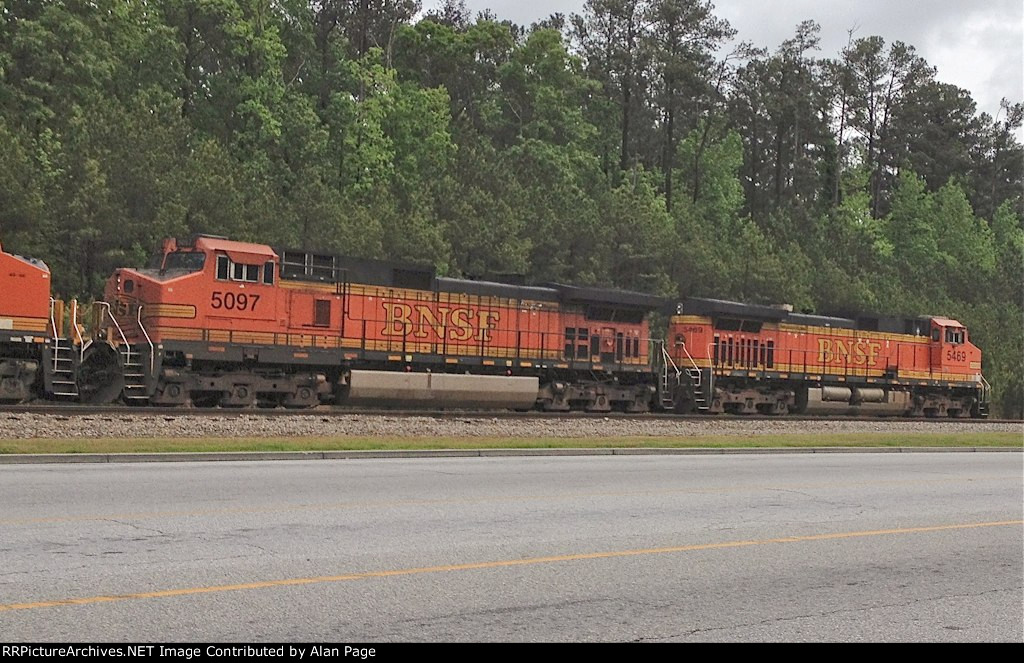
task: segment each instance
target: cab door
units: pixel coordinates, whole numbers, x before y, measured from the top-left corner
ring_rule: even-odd
[[[600,362],[612,364],[616,362],[615,347],[616,332],[614,328],[606,327],[601,329]]]
[[[931,328],[929,365],[932,372],[940,370],[943,360],[943,354],[945,345],[946,327],[935,323],[933,323]]]

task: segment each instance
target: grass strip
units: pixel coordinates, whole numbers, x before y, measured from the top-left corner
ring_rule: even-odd
[[[239,438],[88,438],[0,440],[0,454],[150,453],[175,452],[284,451],[451,449],[530,448],[675,448],[850,447],[1024,447],[1024,436],[1015,432],[953,433],[881,433],[801,433],[758,435],[727,435],[668,437],[531,438],[493,437],[394,437],[257,437]]]

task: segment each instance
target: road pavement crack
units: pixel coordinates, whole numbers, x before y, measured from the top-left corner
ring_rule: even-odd
[[[159,529],[138,525],[129,521],[125,521],[107,518],[105,521],[127,526],[140,531],[154,533],[164,536],[166,533]]]
[[[664,636],[651,636],[634,639],[630,642],[649,642],[689,637],[701,633],[706,633],[718,631],[727,631],[768,625],[804,619],[824,617],[857,613],[880,609],[897,608],[904,608],[917,604],[947,599],[976,598],[988,595],[1013,591],[1020,592],[1024,587],[998,588],[975,593],[955,594],[946,594],[938,596],[922,598],[899,603],[872,605],[854,608],[845,608],[832,611],[824,611],[817,613],[783,616],[747,623],[705,628],[700,628]]]
[[[850,508],[863,508],[863,504],[830,500],[814,494],[792,489],[774,488],[766,488],[770,492],[790,493],[810,498],[811,500],[815,502],[832,506],[836,506]]]

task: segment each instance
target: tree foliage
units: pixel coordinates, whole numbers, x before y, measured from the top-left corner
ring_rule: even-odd
[[[776,49],[723,48],[737,34],[707,0],[587,0],[580,14],[519,26],[488,12],[473,17],[460,0],[423,7],[417,0],[3,0],[0,9],[0,233],[5,247],[45,259],[52,267],[58,294],[94,296],[114,266],[142,262],[162,236],[207,232],[274,244],[429,263],[446,273],[482,278],[517,272],[532,280],[614,286],[674,296],[701,295],[794,305],[804,311],[959,315],[983,350],[1001,412],[1018,415],[1024,404],[1022,305],[1024,301],[1024,151],[1019,140],[1024,104],[1006,99],[994,117],[978,111],[968,91],[950,85],[909,45],[872,36],[855,38],[838,54],[821,54],[816,23],[806,20]]]

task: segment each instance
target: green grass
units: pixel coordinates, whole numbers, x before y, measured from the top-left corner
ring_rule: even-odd
[[[667,448],[858,447],[997,447],[1023,448],[1024,436],[1014,432],[967,433],[952,434],[916,433],[817,433],[774,435],[750,435],[666,437],[556,438],[531,438],[387,437],[279,437],[257,438],[108,438],[0,440],[0,454],[74,453],[151,453],[174,452],[277,451],[374,450],[533,448]]]

